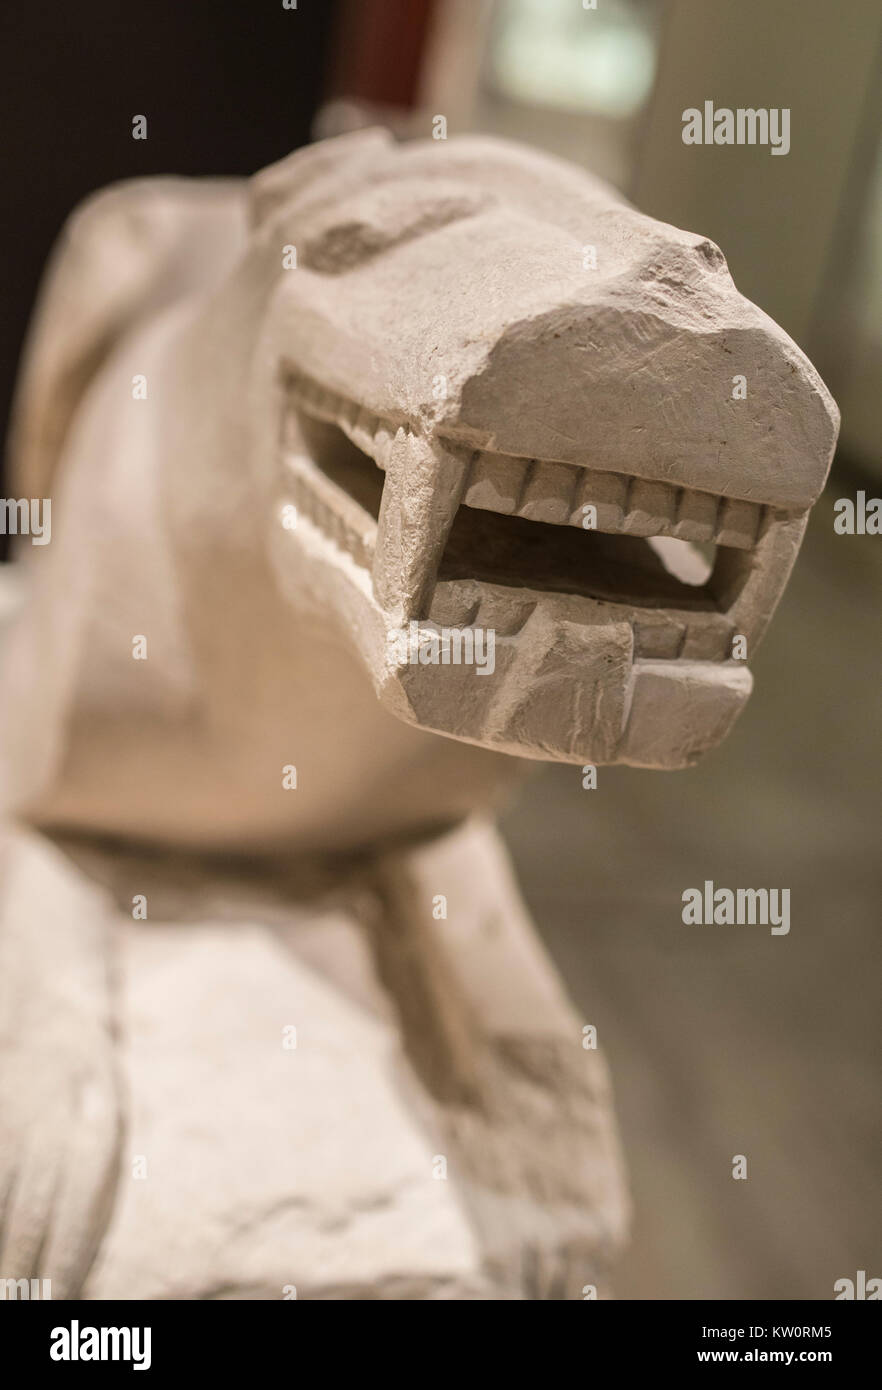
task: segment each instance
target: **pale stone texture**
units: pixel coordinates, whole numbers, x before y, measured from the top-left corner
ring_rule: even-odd
[[[7,832],[3,941],[7,1011],[0,1087],[11,1119],[0,1155],[4,1271],[53,1276],[57,1296],[280,1296],[288,1283],[308,1297],[581,1297],[584,1282],[604,1288],[626,1209],[605,1072],[535,938],[486,815],[519,778],[518,758],[686,767],[724,737],[751,691],[750,669],[731,649],[740,634],[751,657],[785,585],[835,444],[837,409],[805,356],[769,319],[737,293],[716,246],[648,219],[581,172],[534,152],[479,137],[399,146],[373,130],[300,151],[245,184],[164,179],[125,184],[90,199],[66,229],[40,300],[18,394],[12,456],[19,495],[53,497],[52,544],[28,554],[26,601],[4,644],[3,787],[7,812],[34,828]],[[413,664],[388,637],[411,624],[422,641],[440,628],[493,630],[495,666]],[[149,923],[131,923],[131,901],[151,879]],[[719,547],[711,575],[688,541]],[[282,1025],[298,1026],[298,1050],[281,1050]],[[146,1155],[148,1179],[128,1177],[133,1153]],[[436,1155],[448,1158],[447,1181],[431,1176]]]

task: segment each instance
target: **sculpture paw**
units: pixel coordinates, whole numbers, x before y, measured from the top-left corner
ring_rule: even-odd
[[[118,1163],[122,1111],[110,1014],[106,918],[103,904],[64,855],[40,836],[5,832],[1,843],[4,896],[0,913],[0,1275],[7,1280],[51,1279],[51,1298],[77,1297],[110,1215]]]
[[[96,1030],[89,1039],[81,1034],[51,1051],[25,1035],[9,1040],[0,1068],[0,1270],[7,1279],[50,1279],[52,1299],[76,1297],[93,1259],[110,1213],[118,1166],[120,1105],[114,1072],[112,1040]]]

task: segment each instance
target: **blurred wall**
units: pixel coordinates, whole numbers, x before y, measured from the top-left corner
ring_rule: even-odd
[[[758,303],[809,351],[825,277],[838,247],[838,219],[850,189],[867,181],[869,169],[855,170],[855,160],[869,157],[863,131],[876,120],[878,57],[882,41],[882,6],[878,0],[848,0],[847,6],[818,0],[741,0],[736,4],[710,4],[705,0],[668,0],[654,94],[647,110],[631,194],[642,211],[709,236],[722,245],[739,290]],[[689,146],[682,141],[682,111],[711,100],[716,108],[790,108],[791,148],[785,156],[773,156],[768,146]]]

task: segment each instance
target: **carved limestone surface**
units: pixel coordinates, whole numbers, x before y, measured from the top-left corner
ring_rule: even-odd
[[[752,689],[749,662],[781,595],[832,456],[839,416],[821,380],[792,340],[735,289],[720,251],[707,240],[648,219],[584,173],[536,152],[480,136],[400,145],[374,129],[301,150],[247,182],[161,179],[125,183],[89,199],[65,228],[41,294],[19,384],[10,459],[19,496],[52,499],[52,543],[28,551],[22,611],[5,638],[0,720],[4,804],[0,1096],[0,1268],[9,1277],[53,1277],[55,1297],[267,1297],[578,1298],[607,1282],[628,1214],[606,1072],[531,926],[489,816],[521,776],[521,758],[685,768],[725,737]]]

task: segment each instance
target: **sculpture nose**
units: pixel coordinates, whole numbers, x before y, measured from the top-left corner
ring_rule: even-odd
[[[596,300],[571,297],[533,317],[513,323],[500,336],[479,368],[465,381],[452,420],[452,432],[500,453],[581,466],[791,510],[811,507],[823,487],[836,439],[839,412],[806,358],[761,311],[736,293],[702,289],[692,294],[681,280],[671,281],[655,268],[648,278],[622,286],[611,282]]]

